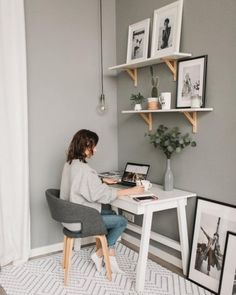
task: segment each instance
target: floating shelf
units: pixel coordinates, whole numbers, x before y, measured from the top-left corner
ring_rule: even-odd
[[[153,123],[152,114],[155,113],[183,113],[184,115],[192,126],[192,131],[193,133],[197,133],[197,113],[200,112],[209,112],[213,111],[213,108],[179,108],[177,109],[161,110],[163,109],[156,110],[146,110],[136,111],[132,110],[122,111],[123,114],[139,114],[148,125],[149,129],[149,131],[152,131],[152,125],[153,127],[152,121]]]
[[[176,60],[186,57],[190,57],[193,55],[189,53],[175,53],[170,55],[159,58],[155,57],[148,58],[143,61],[134,62],[130,63],[123,64],[111,67],[109,67],[109,70],[125,70],[134,82],[134,86],[137,86],[137,68],[145,67],[151,65],[162,63],[166,63],[166,64],[172,73],[174,78],[174,81],[176,81],[177,68],[177,64]]]

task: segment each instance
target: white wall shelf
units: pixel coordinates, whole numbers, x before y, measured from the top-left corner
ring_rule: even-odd
[[[183,113],[184,115],[192,126],[192,131],[193,133],[197,133],[197,124],[198,122],[197,117],[197,113],[200,112],[209,112],[213,111],[213,108],[177,108],[179,109],[174,109],[164,110],[160,109],[156,110],[140,110],[142,111],[126,110],[122,111],[123,114],[139,114],[147,124],[149,128],[149,131],[152,131],[153,124],[151,123],[153,122],[152,115],[154,113]]]
[[[160,58],[154,57],[148,58],[143,61],[128,63],[115,66],[109,67],[109,70],[125,70],[134,82],[134,86],[137,86],[137,76],[138,78],[137,72],[137,68],[145,67],[151,65],[162,63],[166,63],[166,64],[170,70],[173,75],[174,79],[174,81],[176,81],[177,67],[177,60],[186,57],[190,57],[193,55],[189,53],[176,53]]]

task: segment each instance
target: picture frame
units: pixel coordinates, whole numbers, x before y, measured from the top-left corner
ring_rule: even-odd
[[[126,62],[128,63],[137,62],[143,61],[147,59],[148,53],[149,32],[150,26],[150,18],[149,18],[142,21],[136,23],[129,26],[128,37],[127,54],[127,58]]]
[[[188,279],[193,282],[215,294],[217,294],[219,290],[220,280],[224,257],[224,252],[226,241],[227,231],[236,231],[236,206],[200,197],[197,197],[197,201],[196,205],[195,214],[194,228],[192,240],[192,246],[189,264],[188,275]]]
[[[236,241],[236,232],[232,232],[228,231],[227,234],[225,250],[224,257],[225,257],[222,269],[220,283],[220,290],[219,294],[222,295],[227,294],[231,295],[235,295],[236,293],[236,260],[231,258],[235,257]]]
[[[176,108],[205,107],[205,98],[206,82],[207,66],[208,56],[205,55],[192,58],[179,60],[177,64],[177,91],[176,104]],[[198,104],[196,106],[196,98],[199,98]]]
[[[159,57],[168,56],[179,52],[181,31],[182,18],[183,2],[184,1],[180,0],[165,6],[159,9],[154,10],[153,23],[152,39],[151,50],[151,57]]]

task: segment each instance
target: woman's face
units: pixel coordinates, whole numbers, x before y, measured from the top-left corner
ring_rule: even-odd
[[[92,151],[90,148],[86,148],[85,152],[86,156],[86,158],[91,158],[93,156],[96,151],[96,147],[95,145],[92,149]]]

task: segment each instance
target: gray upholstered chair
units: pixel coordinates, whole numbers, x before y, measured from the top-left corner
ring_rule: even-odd
[[[60,191],[56,189],[49,189],[45,191],[46,197],[49,207],[52,218],[57,221],[61,223],[81,223],[81,231],[70,231],[64,227],[63,229],[64,237],[63,259],[62,263],[64,271],[64,282],[66,286],[68,282],[69,271],[71,262],[71,256],[74,238],[80,238],[92,236],[96,236],[96,243],[97,249],[101,247],[103,251],[107,275],[107,279],[111,280],[111,270],[108,250],[106,237],[107,231],[101,216],[98,211],[92,208],[74,203],[60,199]]]

